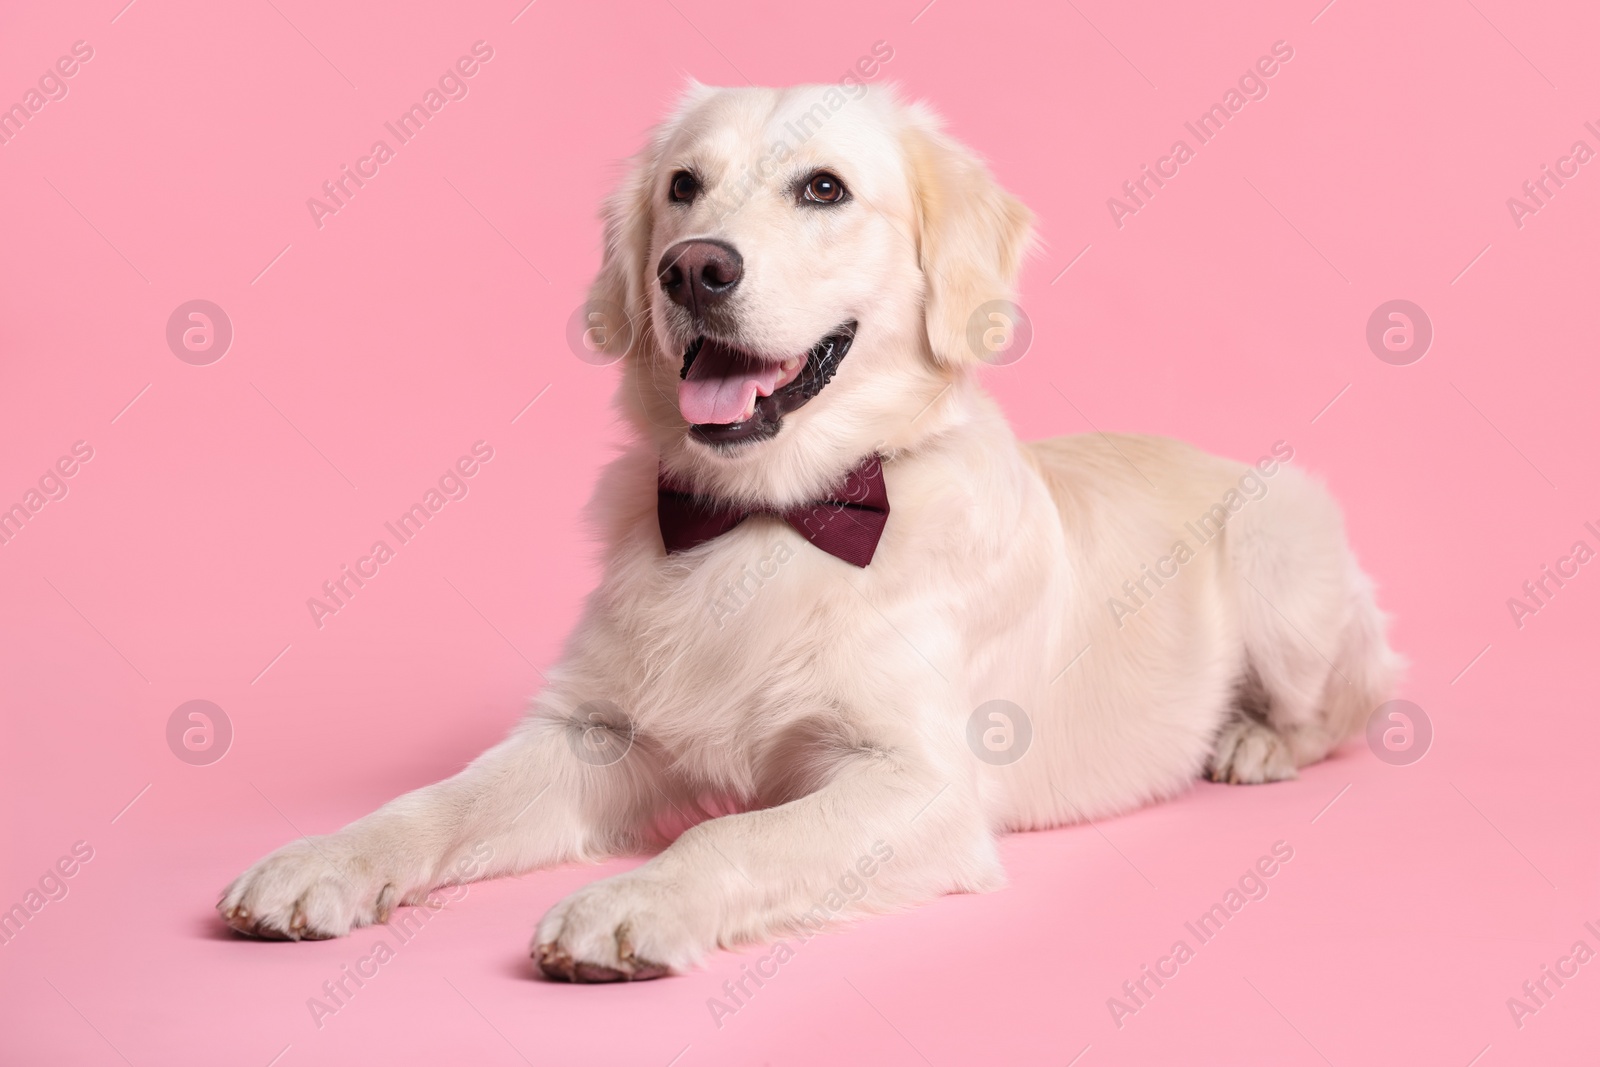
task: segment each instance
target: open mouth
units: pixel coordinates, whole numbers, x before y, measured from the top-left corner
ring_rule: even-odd
[[[693,436],[711,445],[726,446],[767,439],[778,433],[784,416],[809,402],[828,384],[853,342],[858,322],[851,320],[817,342],[806,354],[777,360],[748,351],[714,338],[699,336],[686,347],[678,403]]]

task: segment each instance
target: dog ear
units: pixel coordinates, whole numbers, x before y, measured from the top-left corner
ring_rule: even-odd
[[[691,78],[686,82],[669,117],[652,130],[646,147],[628,160],[626,176],[605,201],[601,213],[604,226],[604,249],[601,267],[590,288],[585,310],[588,324],[584,345],[618,359],[626,354],[650,332],[650,293],[656,282],[653,264],[648,263],[656,206],[658,170],[673,131],[702,103],[718,91]]]
[[[585,309],[587,328],[583,342],[588,348],[616,358],[626,355],[649,328],[649,308],[646,285],[647,263],[653,223],[653,185],[656,167],[657,145],[653,142],[628,161],[626,176],[612,194],[606,198],[601,214],[604,225],[604,249],[600,270],[591,285]]]
[[[917,248],[925,282],[925,313],[928,338],[936,360],[951,367],[991,357],[992,348],[985,345],[996,323],[1008,330],[1016,320],[1014,311],[985,307],[998,301],[1015,307],[1015,285],[1022,260],[1033,244],[1032,212],[999,185],[983,162],[968,149],[941,131],[938,119],[924,108],[913,105],[904,141],[917,217]]]

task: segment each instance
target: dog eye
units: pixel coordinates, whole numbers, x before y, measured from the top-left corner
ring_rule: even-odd
[[[845,199],[846,193],[844,185],[835,175],[824,171],[812,175],[802,191],[802,197],[805,201],[827,204],[838,203]]]
[[[670,199],[674,202],[690,202],[701,187],[693,174],[687,171],[679,171],[674,174],[670,188]]]

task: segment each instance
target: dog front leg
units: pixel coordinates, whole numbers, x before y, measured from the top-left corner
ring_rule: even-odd
[[[853,759],[816,792],[776,807],[717,818],[692,827],[662,853],[637,869],[587,886],[559,902],[540,922],[531,952],[549,977],[591,982],[649,978],[692,968],[710,949],[818,927],[829,921],[957,891],[983,891],[1004,883],[997,852],[979,806],[970,762],[953,759],[943,768],[889,752],[872,752]]]
[[[534,713],[512,735],[451,778],[404,795],[335,833],[296,840],[260,860],[225,889],[217,907],[232,928],[257,936],[298,940],[341,936],[358,926],[385,921],[394,905],[420,902],[431,889],[602,854],[633,844],[634,830],[648,821],[658,793],[649,778],[658,772],[648,754],[635,751],[614,762],[585,744],[583,723]]]

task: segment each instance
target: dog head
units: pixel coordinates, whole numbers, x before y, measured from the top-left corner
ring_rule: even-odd
[[[605,207],[605,258],[590,295],[590,315],[627,319],[606,332],[608,344],[626,350],[623,408],[675,475],[718,495],[787,504],[816,494],[871,452],[893,453],[961,418],[960,385],[987,354],[972,323],[985,305],[1012,301],[1020,261],[1031,239],[1031,213],[998,186],[979,159],[943,133],[932,113],[883,88],[718,89],[694,85],[632,163],[630,173]]]

